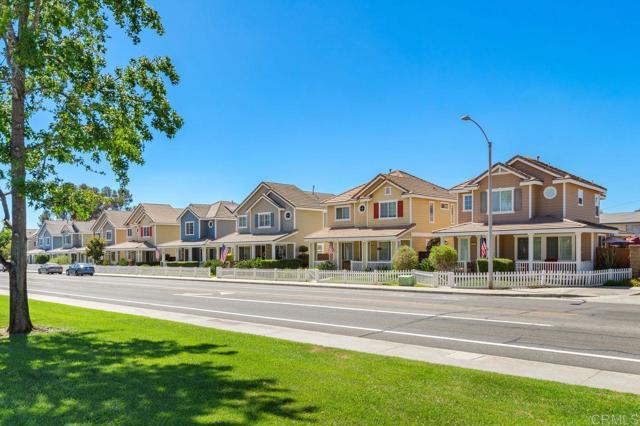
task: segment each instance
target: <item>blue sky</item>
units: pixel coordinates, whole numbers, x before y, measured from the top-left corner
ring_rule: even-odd
[[[303,188],[338,193],[365,181],[377,173],[399,168],[448,188],[486,169],[485,145],[478,130],[458,118],[468,113],[484,125],[494,143],[494,160],[503,161],[518,153],[535,156],[606,186],[610,190],[602,208],[607,211],[640,209],[638,162],[640,151],[640,89],[637,20],[640,7],[637,3],[567,2],[426,2],[278,1],[150,0],[163,17],[166,33],[162,38],[149,33],[135,47],[117,33],[112,40],[110,59],[115,65],[137,55],[170,55],[183,81],[169,91],[172,103],[185,120],[185,126],[173,141],[160,136],[145,149],[146,165],[132,168],[130,186],[135,202],[165,202],[181,208],[191,202],[211,202],[221,199],[241,201],[260,180],[294,183]],[[88,176],[82,171],[65,169],[65,178],[98,186],[115,185],[111,176]],[[30,211],[29,225],[37,223],[37,212]]]

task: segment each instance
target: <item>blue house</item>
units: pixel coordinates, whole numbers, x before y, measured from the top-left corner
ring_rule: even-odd
[[[28,261],[33,263],[37,254],[46,254],[50,256],[68,255],[72,262],[79,261],[86,261],[86,243],[92,236],[91,228],[95,221],[78,221],[56,220],[46,220],[42,225],[33,238],[35,241],[35,248],[28,250]]]
[[[177,255],[176,261],[204,261],[218,258],[217,248],[213,246],[213,241],[236,231],[236,219],[233,212],[237,206],[235,203],[227,201],[219,201],[212,204],[189,204],[178,218],[180,225],[180,240],[172,241],[157,245],[163,253],[161,258],[165,259],[164,252],[175,248]]]

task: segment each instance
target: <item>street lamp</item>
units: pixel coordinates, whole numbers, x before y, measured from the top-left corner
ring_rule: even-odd
[[[489,289],[493,289],[494,284],[493,275],[493,224],[492,201],[493,198],[492,193],[492,144],[483,128],[474,120],[468,115],[462,115],[461,120],[471,122],[480,129],[488,145],[488,190],[487,203],[488,225],[488,229],[487,248],[488,252],[487,256],[488,264],[488,285]]]

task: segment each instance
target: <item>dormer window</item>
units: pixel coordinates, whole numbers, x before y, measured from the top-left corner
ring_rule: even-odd
[[[132,228],[127,228],[127,237],[132,237],[132,234],[133,232]]]
[[[579,206],[583,206],[584,204],[584,192],[582,189],[578,189],[577,194],[578,204]]]
[[[385,195],[391,195],[392,191],[392,190],[390,186],[386,186],[388,187],[385,187],[384,192]]]

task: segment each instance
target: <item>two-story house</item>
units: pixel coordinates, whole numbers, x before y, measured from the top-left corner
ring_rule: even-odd
[[[37,248],[37,241],[38,229],[27,229],[26,235],[27,237],[27,263],[35,263],[35,256],[40,253],[45,252],[42,250]]]
[[[126,229],[126,241],[108,246],[104,249],[111,259],[126,259],[131,263],[153,263],[176,258],[176,249],[166,249],[163,259],[158,246],[163,243],[180,239],[180,223],[178,218],[183,211],[168,204],[141,203],[133,209],[123,224]],[[116,255],[111,255],[112,251]]]
[[[165,250],[173,250],[177,255],[177,261],[204,261],[218,258],[218,249],[214,245],[214,240],[230,234],[236,231],[236,218],[232,212],[237,208],[237,204],[227,201],[219,201],[212,204],[189,204],[178,218],[180,225],[180,239],[159,244],[163,259]]]
[[[304,239],[310,243],[310,257],[312,265],[328,260],[334,262],[339,268],[357,270],[390,268],[394,253],[401,244],[412,246],[423,258],[433,230],[456,223],[456,197],[452,195],[444,188],[400,170],[379,174],[369,181],[323,202],[326,209],[326,222],[324,228],[308,235]]]
[[[106,243],[105,247],[108,247],[128,241],[127,240],[127,228],[124,224],[131,213],[130,211],[107,210],[102,212],[100,216],[96,220],[91,230],[93,234],[102,238]],[[118,260],[115,251],[108,251],[106,258],[109,262],[114,263]]]
[[[36,248],[26,252],[32,261],[36,254],[46,254],[51,256],[64,255],[69,255],[72,262],[81,261],[86,261],[86,243],[92,236],[91,228],[95,221],[46,220],[42,225],[35,236],[36,242]]]
[[[584,270],[593,268],[599,237],[617,233],[617,229],[600,224],[600,200],[606,196],[606,188],[593,182],[536,159],[518,155],[504,163],[496,163],[492,169],[492,195],[488,195],[488,171],[452,188],[451,192],[457,195],[459,224],[437,230],[434,235],[442,237],[455,237],[455,244],[460,262],[468,262],[471,266],[485,252],[488,231],[487,218],[488,209],[492,208],[494,241],[492,253],[496,256],[516,260],[517,270]]]
[[[267,259],[292,259],[297,257],[299,247],[304,245],[304,236],[323,228],[324,212],[323,201],[334,195],[311,191],[304,191],[295,185],[269,182],[261,182],[238,206],[234,212],[237,220],[236,232],[216,239],[213,244],[219,249],[224,246],[230,249],[233,254],[235,260],[240,260],[260,258]]]

